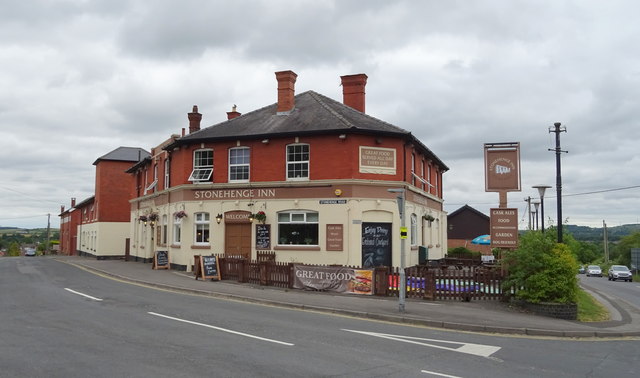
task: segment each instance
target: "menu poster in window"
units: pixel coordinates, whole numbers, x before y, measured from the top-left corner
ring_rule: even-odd
[[[270,225],[262,224],[256,224],[256,249],[270,249]]]
[[[169,255],[168,251],[164,251],[160,250],[155,252],[152,265],[152,269],[169,269]]]

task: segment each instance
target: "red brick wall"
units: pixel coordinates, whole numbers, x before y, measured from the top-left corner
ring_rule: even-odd
[[[134,162],[110,161],[104,160],[98,162],[96,166],[95,201],[95,207],[97,211],[97,221],[104,222],[128,222],[130,215],[129,211],[130,207],[128,200],[130,198],[131,190],[135,177],[124,172],[134,164]],[[151,176],[150,184],[153,179]],[[150,174],[153,175],[152,169]]]
[[[405,148],[403,139],[385,137],[382,144],[376,144],[376,137],[364,135],[349,135],[343,140],[334,134],[299,138],[299,143],[306,143],[310,145],[310,180],[353,179],[403,181],[411,182],[411,154],[416,153],[416,173],[421,174],[419,162],[424,158],[426,165],[428,159],[417,153],[410,147]],[[280,139],[269,139],[269,143],[264,143],[260,140],[242,141],[241,146],[251,148],[250,182],[286,181],[286,145],[295,143],[295,138],[282,138]],[[171,153],[171,186],[189,184],[188,178],[193,168],[193,151],[204,148],[214,150],[214,170],[212,178],[214,183],[228,183],[228,149],[238,146],[234,140],[228,142],[206,143],[183,147]],[[391,175],[359,173],[359,146],[370,146],[396,149],[396,175]],[[148,183],[152,181],[153,169],[151,164],[148,169]],[[159,160],[159,178],[162,182],[163,161]],[[436,169],[433,165],[431,182],[435,185]],[[416,179],[416,186],[421,188],[422,184]],[[440,183],[438,187],[438,194],[442,195]],[[435,195],[435,188],[430,191]],[[425,176],[429,170],[425,168]]]

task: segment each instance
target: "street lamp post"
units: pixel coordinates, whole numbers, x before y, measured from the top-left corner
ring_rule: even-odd
[[[534,229],[537,230],[539,229],[538,217],[538,213],[540,204],[541,203],[537,201],[533,201],[532,203],[534,206],[533,214],[534,220]]]
[[[551,186],[547,185],[536,185],[532,187],[538,190],[540,198],[540,209],[541,213],[542,233],[544,233],[544,224],[545,220],[544,215],[544,196],[546,189],[551,188]]]
[[[405,239],[401,238],[400,262],[399,283],[398,281],[399,289],[399,304],[398,302],[399,312],[404,313],[405,311],[406,284],[405,267]],[[398,194],[396,198],[401,222],[401,228],[405,229],[406,225],[405,214],[405,189],[401,188],[392,188],[386,190],[389,192]]]

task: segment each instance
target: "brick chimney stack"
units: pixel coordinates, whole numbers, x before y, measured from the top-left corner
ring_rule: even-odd
[[[294,97],[295,95],[295,83],[297,78],[297,74],[290,70],[288,71],[281,71],[275,73],[278,84],[278,94],[277,113],[287,113],[293,110],[295,103]]]
[[[239,117],[242,114],[236,111],[237,107],[235,104],[234,104],[231,112],[227,112],[228,121],[229,120]]]
[[[76,198],[71,198],[71,208],[74,208],[76,205]]]
[[[188,113],[189,127],[189,133],[192,133],[200,130],[200,123],[202,118],[202,114],[198,113],[198,109],[197,105],[194,105],[191,113]]]
[[[365,114],[365,86],[368,78],[366,74],[355,74],[353,75],[349,75],[341,76],[343,91],[343,103],[348,106]]]

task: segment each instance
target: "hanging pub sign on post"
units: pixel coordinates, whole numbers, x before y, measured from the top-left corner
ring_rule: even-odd
[[[513,249],[518,247],[518,220],[517,209],[507,207],[507,192],[512,191],[521,191],[520,154],[520,142],[510,142],[508,143],[484,143],[485,173],[485,192],[499,192],[499,209],[492,208],[490,214],[490,235],[492,247]]]

